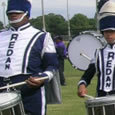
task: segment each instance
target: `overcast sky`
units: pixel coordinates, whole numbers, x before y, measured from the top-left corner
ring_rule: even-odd
[[[93,18],[95,14],[96,10],[96,0],[68,0],[69,4],[69,16],[71,19],[71,17],[75,15],[73,14],[81,13],[85,15],[90,18]],[[43,0],[44,2],[44,10],[45,14],[52,13],[59,14],[65,17],[66,19],[67,15],[67,0]],[[42,15],[41,4],[41,0],[32,0],[32,5],[31,18],[38,17],[36,16],[40,16]],[[0,21],[3,21],[4,20],[3,15],[3,8],[2,4],[3,2],[7,2],[7,0],[0,0]],[[113,1],[115,0],[111,0]]]

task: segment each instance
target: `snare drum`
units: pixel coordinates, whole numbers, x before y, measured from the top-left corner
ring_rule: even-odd
[[[0,93],[0,115],[25,115],[24,109],[23,106],[21,99],[21,95],[17,93],[13,92],[3,92],[5,93]]]
[[[85,102],[86,107],[88,115],[115,115],[115,96],[107,96],[105,97],[101,97],[93,99],[90,99]]]
[[[100,35],[95,33],[85,32],[83,33],[82,33],[74,38],[72,40],[69,44],[67,50],[68,48],[68,58],[74,68],[82,70],[86,70],[87,69],[89,64],[91,60],[89,59],[92,59],[94,56],[95,50],[100,48],[104,46],[102,45],[105,45],[105,41],[101,39],[105,39]]]

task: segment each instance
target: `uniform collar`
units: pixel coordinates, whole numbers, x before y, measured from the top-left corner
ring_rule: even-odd
[[[11,26],[11,30],[14,31],[20,31],[24,30],[32,25],[29,24],[31,23],[26,23],[28,24],[23,24],[25,25],[21,26],[18,28],[17,29]]]
[[[115,44],[108,44],[107,47],[113,49],[115,49]]]

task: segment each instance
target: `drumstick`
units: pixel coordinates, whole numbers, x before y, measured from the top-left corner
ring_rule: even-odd
[[[89,57],[85,54],[84,53],[80,53],[80,55],[84,57],[90,61],[91,60],[90,57]]]
[[[8,88],[14,87],[26,84],[26,81],[24,81],[22,82],[16,83],[9,85],[1,87],[0,86],[0,90],[2,90]],[[47,75],[46,77],[42,77],[34,79],[37,81],[41,80],[45,80],[49,78]]]
[[[94,97],[86,94],[83,95],[86,97],[92,99],[94,99]]]

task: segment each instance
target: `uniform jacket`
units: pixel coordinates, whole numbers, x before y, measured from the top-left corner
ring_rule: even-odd
[[[91,80],[96,72],[97,70],[98,81],[97,85],[97,89],[98,91],[101,90],[106,92],[115,91],[115,44],[113,45],[109,45],[109,44],[107,45],[103,48],[96,51],[94,59],[91,62],[91,63],[88,68],[83,75],[79,83],[78,83],[79,85],[83,83],[87,86],[90,84]]]

